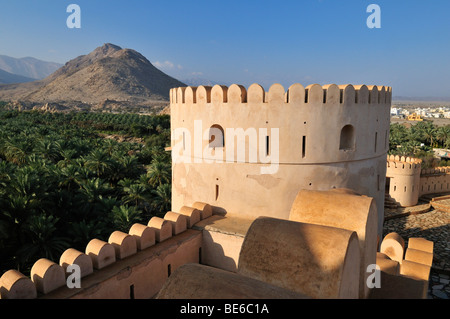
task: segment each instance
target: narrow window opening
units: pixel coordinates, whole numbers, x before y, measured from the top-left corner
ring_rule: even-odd
[[[216,184],[215,189],[215,199],[217,202],[219,195],[219,185]]]
[[[405,193],[407,191],[407,187],[405,185],[404,190]]]
[[[203,263],[202,262],[202,249],[200,246],[199,250],[198,255],[199,253],[199,258],[198,261],[199,259],[199,264]]]
[[[355,146],[355,138],[354,129],[352,125],[347,125],[342,128],[340,138],[340,150],[353,150]]]
[[[171,275],[171,264],[168,264],[167,271],[168,269],[168,277],[172,276]]]
[[[386,129],[385,136],[384,142],[385,140],[384,146],[386,150],[387,148],[387,142],[388,138],[387,140],[388,135],[388,131]]]
[[[308,103],[308,100],[309,96],[308,98],[309,92],[309,90],[305,90],[305,103]]]
[[[209,147],[211,148],[220,147],[224,147],[225,145],[225,138],[224,129],[219,125],[212,125],[209,131]]]
[[[327,101],[327,90],[324,89],[323,92],[323,103],[325,104]]]
[[[378,134],[376,131],[375,136],[374,151],[376,154],[377,150],[377,146]]]
[[[340,104],[344,103],[343,102],[343,92],[344,92],[341,88],[340,93]]]
[[[396,186],[394,186],[394,193],[396,190]]]
[[[131,285],[130,286],[130,299],[135,299],[134,284],[133,284]]]
[[[306,136],[303,136],[302,141],[302,158],[305,158],[306,154]]]
[[[266,155],[267,157],[270,153],[270,141],[269,136],[266,136]]]

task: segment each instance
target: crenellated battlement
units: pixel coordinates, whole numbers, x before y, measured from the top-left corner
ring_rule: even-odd
[[[170,92],[170,100],[171,104],[185,105],[206,104],[220,105],[225,104],[277,104],[314,105],[318,104],[337,105],[341,104],[348,105],[360,105],[369,104],[373,105],[382,104],[390,104],[392,97],[392,88],[387,86],[365,85],[341,85],[331,84],[322,86],[318,84],[313,84],[305,87],[301,84],[297,83],[290,86],[287,91],[281,84],[272,84],[267,93],[262,86],[258,84],[253,84],[246,90],[244,86],[236,84],[229,86],[216,85],[214,86],[185,87],[173,88]]]
[[[132,226],[128,233],[114,231],[106,242],[95,238],[88,243],[84,252],[71,248],[67,249],[61,256],[59,262],[41,258],[32,265],[30,278],[15,270],[9,270],[0,277],[0,299],[18,299],[55,298],[59,299],[74,298],[151,298],[157,293],[171,272],[184,263],[200,262],[199,250],[201,246],[201,231],[190,229],[197,223],[212,216],[212,209],[210,205],[200,202],[195,202],[191,207],[183,206],[178,213],[168,211],[164,218],[152,217],[147,225],[137,223]],[[77,265],[80,271],[81,287],[69,287],[69,283],[73,283],[69,277],[72,273],[71,265]],[[121,285],[117,286],[117,281],[121,281]]]
[[[435,167],[437,168],[423,169],[421,171],[421,176],[425,176],[430,175],[430,176],[437,175],[445,175],[450,173],[450,167]]]
[[[193,156],[196,144],[202,150],[207,149],[210,141],[202,136],[200,141],[192,141],[194,134],[208,134],[207,129],[218,128],[225,137],[223,145],[224,155],[221,159],[226,162],[267,163],[267,159],[252,161],[248,156],[244,159],[237,158],[237,151],[233,158],[225,157],[225,152],[230,150],[239,128],[244,133],[254,130],[258,134],[266,136],[258,136],[259,140],[249,147],[259,154],[270,154],[270,145],[277,146],[271,150],[279,151],[279,157],[271,156],[270,163],[295,163],[300,164],[346,162],[385,156],[388,150],[390,114],[392,91],[391,87],[371,85],[338,85],[334,84],[324,85],[313,84],[306,87],[298,83],[291,85],[287,91],[281,84],[275,83],[266,92],[260,84],[252,84],[247,90],[243,85],[234,84],[228,87],[219,85],[212,86],[186,87],[173,88],[170,92],[171,107],[172,147],[182,145],[184,156]],[[205,158],[205,154],[198,153],[194,156]],[[186,130],[184,134],[174,131],[178,129]],[[184,140],[188,134],[192,138],[188,141]],[[194,126],[199,123],[203,127]]]
[[[396,155],[388,155],[387,160],[387,168],[392,171],[394,169],[403,170],[407,173],[415,174],[421,171],[421,167],[422,161],[423,160],[415,158]]]

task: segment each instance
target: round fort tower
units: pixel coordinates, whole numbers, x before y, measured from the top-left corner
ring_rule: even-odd
[[[389,194],[400,206],[407,207],[416,205],[418,202],[420,191],[420,182],[421,166],[422,160],[408,157],[391,155],[387,157],[386,187],[388,190]]]
[[[300,84],[293,84],[287,91],[279,84],[272,85],[267,93],[258,83],[247,88],[234,84],[229,87],[217,85],[213,87],[200,86],[175,88],[170,91],[172,145],[172,210],[176,211],[197,201],[205,202],[215,207],[216,211],[247,218],[254,218],[261,216],[288,219],[291,206],[300,190],[328,190],[334,188],[350,188],[361,194],[375,198],[378,209],[378,231],[381,232],[384,214],[384,196],[386,176],[386,158],[389,145],[390,112],[392,89],[384,86],[322,85],[315,84],[305,87]]]

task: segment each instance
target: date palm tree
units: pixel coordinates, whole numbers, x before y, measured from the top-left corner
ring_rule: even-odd
[[[112,212],[114,224],[116,229],[127,233],[133,224],[138,223],[142,221],[142,211],[133,206],[124,205],[120,205],[113,208]]]
[[[149,180],[150,185],[157,187],[158,186],[166,183],[170,183],[171,179],[171,167],[169,163],[162,161],[157,160],[153,160],[151,164],[147,167],[147,176]]]
[[[171,185],[169,184],[163,184],[158,186],[155,190],[152,190],[153,199],[152,202],[152,206],[153,210],[157,216],[164,216],[167,212],[171,210]]]
[[[436,131],[436,138],[440,143],[441,141],[441,145],[445,147],[446,142],[450,137],[450,126],[441,126],[443,127],[439,127]]]
[[[85,166],[90,169],[94,171],[96,173],[97,177],[100,177],[104,175],[108,170],[110,166],[110,159],[108,153],[103,150],[102,150],[97,149],[92,151],[89,155],[85,157]]]
[[[19,262],[21,264],[25,264],[38,258],[46,258],[52,260],[57,260],[64,250],[70,247],[70,240],[67,238],[56,234],[58,226],[57,225],[59,219],[52,216],[46,216],[44,214],[31,216],[27,221],[26,226],[24,229],[27,240],[19,249],[17,253]]]
[[[125,204],[133,204],[138,208],[145,204],[145,203],[150,201],[150,195],[147,189],[144,185],[138,184],[133,184],[128,187],[126,187],[123,189],[126,194],[124,195],[122,199]]]

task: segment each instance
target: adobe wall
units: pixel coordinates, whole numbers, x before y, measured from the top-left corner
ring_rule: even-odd
[[[432,169],[425,169],[421,171],[420,179],[419,196],[430,194],[446,193],[450,192],[450,167],[439,167]]]
[[[422,161],[420,159],[390,155],[387,159],[387,164],[386,177],[390,179],[389,186],[389,195],[399,204],[404,207],[413,206],[417,204],[420,196],[430,194],[450,193],[450,167],[441,167],[429,169],[421,169],[421,165]]]
[[[406,207],[415,205],[418,203],[418,199],[420,195],[420,188],[421,179],[420,175],[421,171],[421,160],[408,157],[390,155],[387,159],[387,166],[386,177],[390,179],[389,186],[389,194],[394,199],[402,206]]]
[[[199,263],[201,258],[202,231],[191,229],[194,224],[211,216],[197,209],[184,206],[180,213],[169,212],[162,218],[154,217],[149,221],[148,225],[134,224],[127,233],[117,231],[113,232],[107,242],[96,239],[91,239],[83,253],[70,247],[61,255],[60,260],[53,261],[43,258],[36,261],[32,267],[30,277],[25,276],[16,270],[9,270],[0,277],[0,299],[146,299],[153,298],[159,291],[170,275],[180,266],[190,263]],[[81,287],[69,287],[68,283],[74,285],[73,270],[67,271],[68,267],[75,264],[80,267],[81,281]],[[206,209],[211,208],[205,204]]]
[[[319,190],[328,190],[332,188],[350,188],[362,194],[375,198],[378,209],[379,226],[383,224],[384,189],[386,172],[385,162],[388,149],[391,99],[391,88],[374,86],[330,85],[322,86],[315,84],[305,88],[300,84],[294,84],[287,91],[279,84],[272,85],[267,93],[259,84],[252,84],[248,89],[235,84],[229,87],[221,86],[171,89],[171,115],[173,170],[172,209],[176,211],[180,207],[197,200],[211,203],[221,211],[251,219],[263,215],[287,220],[292,202],[300,189]],[[208,128],[221,126],[225,134],[225,146],[212,148],[208,139]],[[251,139],[243,134],[253,129],[258,132],[257,143],[253,143],[256,159],[251,157],[249,147]],[[238,157],[237,140],[245,140],[245,157]],[[227,129],[242,129],[240,138],[227,134]]]

